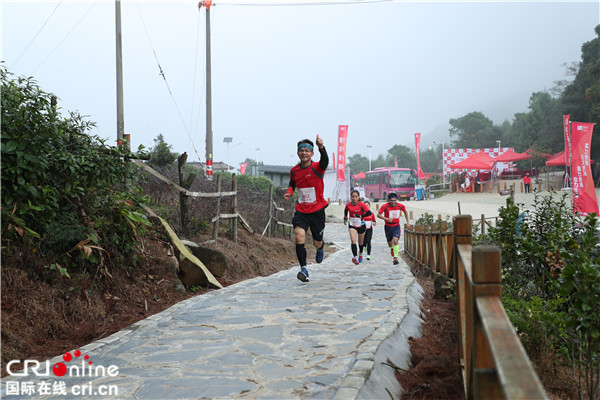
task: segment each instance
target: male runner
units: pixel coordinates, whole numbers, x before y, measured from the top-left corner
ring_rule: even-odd
[[[329,161],[326,149],[323,144],[323,139],[317,135],[316,142],[320,155],[320,162],[313,162],[314,150],[314,145],[312,141],[305,139],[298,142],[297,153],[301,162],[290,169],[290,180],[288,189],[284,196],[285,200],[290,200],[296,188],[298,192],[298,200],[292,222],[294,229],[297,256],[301,269],[296,278],[304,282],[309,282],[309,274],[306,268],[306,251],[305,247],[306,233],[310,228],[316,252],[316,262],[321,263],[324,256],[323,232],[325,227],[325,208],[329,205],[323,196],[324,188],[323,177]]]
[[[404,205],[397,203],[397,193],[389,193],[388,198],[389,202],[382,205],[377,216],[379,218],[385,220],[385,224],[384,229],[389,248],[390,247],[393,258],[393,264],[398,264],[399,242],[400,234],[401,230],[399,221],[401,212],[403,212],[405,216],[407,225],[410,225],[407,212]]]

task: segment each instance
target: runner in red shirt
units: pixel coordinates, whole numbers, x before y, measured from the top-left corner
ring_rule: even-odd
[[[310,228],[316,252],[316,262],[321,263],[324,257],[323,246],[324,248],[323,235],[326,217],[324,209],[328,206],[328,202],[324,198],[324,188],[323,177],[329,161],[327,152],[323,144],[323,139],[317,135],[316,142],[320,155],[320,162],[312,162],[314,143],[306,138],[298,142],[297,153],[301,162],[290,169],[290,180],[288,189],[284,196],[285,200],[289,200],[297,188],[298,200],[292,222],[294,229],[297,256],[301,269],[297,275],[298,279],[304,282],[309,282],[309,276],[306,266],[306,251],[305,247],[306,233]]]
[[[349,224],[349,231],[351,242],[351,247],[353,255],[352,262],[355,264],[362,262],[362,255],[364,244],[364,239],[366,228],[363,218],[372,214],[368,207],[364,203],[359,200],[360,196],[359,192],[356,190],[351,191],[351,202],[346,204],[344,212],[344,224]],[[357,248],[356,244],[357,238],[358,237],[359,248],[360,252],[357,257]],[[349,214],[350,219],[347,218]]]
[[[366,229],[364,238],[363,243],[366,248],[367,254],[366,258],[370,261],[370,255],[372,247],[371,243],[373,232],[373,227],[376,226],[376,219],[375,214],[371,212],[371,215],[367,216],[363,216],[363,220],[365,224]],[[370,209],[370,201],[364,201],[365,205]]]
[[[398,264],[399,244],[399,240],[401,231],[400,226],[400,214],[403,212],[405,216],[407,225],[410,225],[407,212],[404,205],[397,203],[397,193],[389,193],[388,198],[389,202],[384,204],[379,210],[377,217],[385,220],[385,224],[384,229],[389,248],[390,247],[393,258],[393,264]]]

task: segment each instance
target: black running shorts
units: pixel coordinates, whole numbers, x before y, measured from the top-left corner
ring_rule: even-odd
[[[366,227],[367,226],[363,225],[360,227],[349,226],[349,229],[354,229],[356,230],[358,234],[364,234],[366,231]]]
[[[320,210],[313,213],[303,213],[295,211],[294,215],[292,219],[292,224],[294,227],[299,226],[306,231],[310,228],[313,240],[318,241],[323,241],[323,234],[325,226],[326,215],[325,214],[325,210],[324,208]]]

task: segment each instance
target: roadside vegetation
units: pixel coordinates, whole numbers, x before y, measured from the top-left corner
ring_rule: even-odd
[[[597,214],[584,217],[572,213],[565,194],[557,200],[551,195],[543,196],[536,192],[533,210],[523,211],[522,205],[513,203],[509,197],[505,207],[500,208],[500,218],[497,226],[490,229],[488,234],[474,238],[474,244],[491,244],[500,246],[502,253],[503,304],[526,350],[533,362],[548,392],[565,398],[598,399],[600,395],[600,228]]]

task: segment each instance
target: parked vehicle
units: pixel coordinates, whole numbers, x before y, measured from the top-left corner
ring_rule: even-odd
[[[367,172],[365,180],[365,195],[373,201],[385,200],[390,192],[396,192],[399,200],[409,200],[415,197],[415,186],[417,182],[417,174],[416,170],[407,168],[383,167]]]

